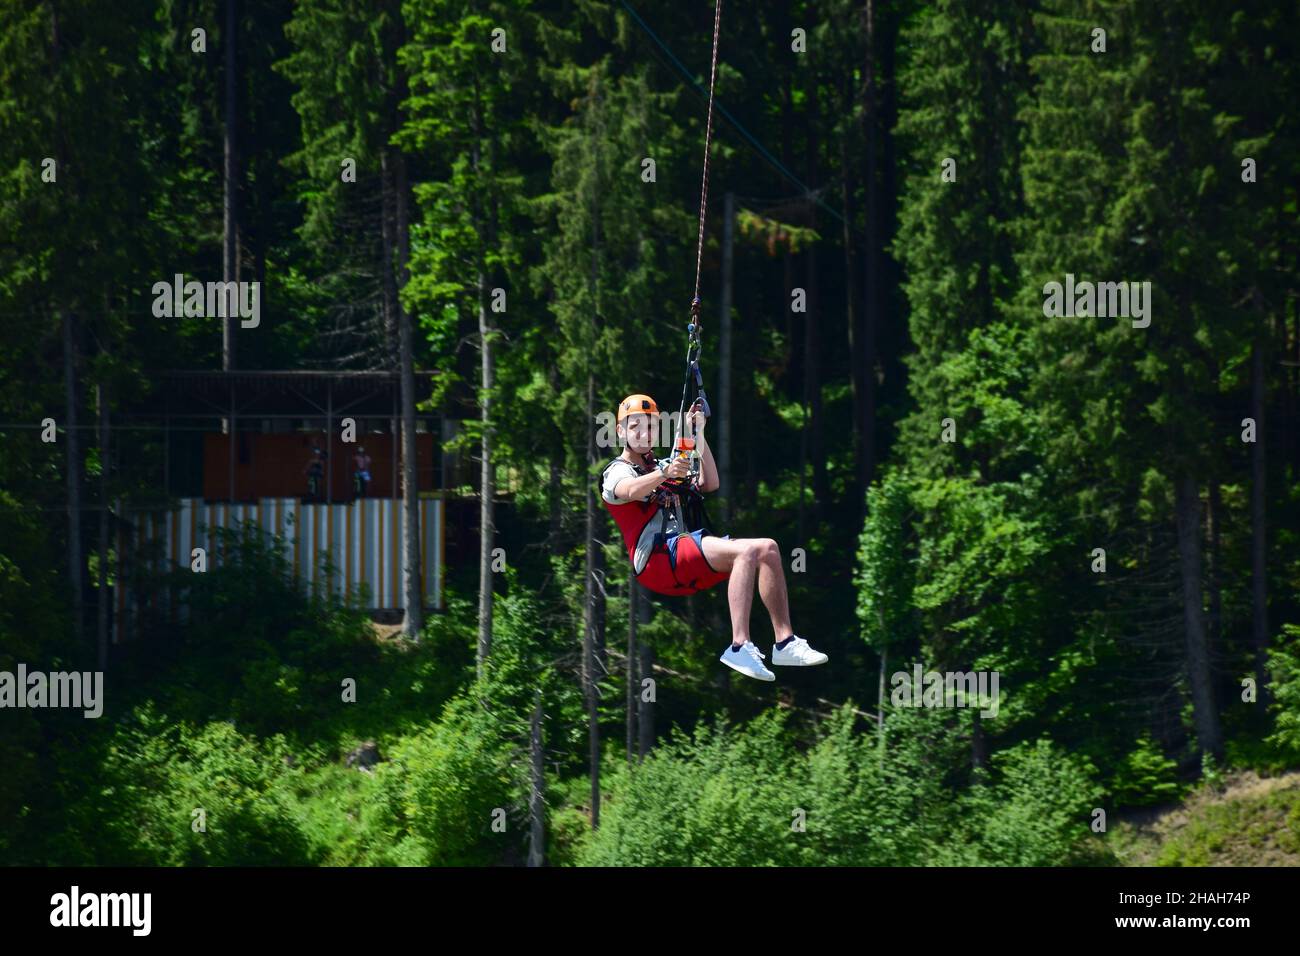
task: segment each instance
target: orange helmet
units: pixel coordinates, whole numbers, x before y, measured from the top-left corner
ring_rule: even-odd
[[[625,418],[632,414],[643,413],[658,415],[658,409],[654,400],[647,395],[641,394],[633,394],[625,398],[620,404],[618,408],[616,423],[621,424]]]

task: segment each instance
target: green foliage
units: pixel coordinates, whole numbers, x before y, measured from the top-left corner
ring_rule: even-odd
[[[807,840],[800,838],[801,862],[805,865],[898,866],[926,865],[951,834],[956,821],[951,814],[954,772],[960,766],[962,741],[955,732],[950,711],[887,708],[883,734],[855,732],[852,712],[841,709],[830,722],[803,764],[802,791],[809,807]]]
[[[451,592],[416,644],[379,636],[357,604],[299,583],[276,542],[249,531],[216,533],[221,563],[161,579],[133,571],[145,639],[111,647],[109,708],[99,722],[64,713],[7,712],[0,747],[0,860],[6,863],[420,865],[520,863],[526,850],[530,717],[542,706],[549,862],[559,865],[1058,865],[1107,859],[1087,824],[1102,781],[1121,806],[1173,801],[1183,785],[1150,731],[1183,748],[1223,713],[1232,761],[1280,769],[1300,761],[1300,627],[1287,623],[1269,655],[1274,707],[1241,709],[1224,690],[1252,665],[1249,535],[1266,536],[1270,618],[1292,620],[1300,575],[1293,369],[1297,5],[1269,0],[1247,5],[1042,0],[1033,6],[968,0],[876,5],[869,49],[859,4],[834,1],[807,24],[818,67],[763,85],[763,64],[787,57],[788,10],[725,19],[718,94],[755,135],[752,144],[714,115],[710,203],[701,259],[706,382],[712,390],[722,191],[740,193],[732,267],[732,531],[806,549],[810,574],[789,575],[798,627],[827,634],[833,665],[798,677],[795,718],[743,681],[719,692],[712,632],[725,626],[725,589],[685,602],[660,601],[639,634],[667,668],[693,676],[654,712],[669,741],[632,769],[622,761],[622,674],[613,653],[596,716],[605,745],[603,827],[589,833],[586,715],[576,681],[587,547],[605,547],[599,600],[609,649],[620,648],[627,564],[603,513],[588,543],[590,416],[637,390],[673,409],[696,250],[704,108],[616,3],[301,0],[241,5],[236,37],[225,37],[220,2],[120,2],[108,18],[84,0],[0,5],[0,667],[86,668],[96,652],[88,633],[75,645],[66,549],[69,466],[82,469],[82,564],[117,583],[125,565],[97,551],[97,517],[158,499],[162,441],[143,417],[115,430],[112,456],[94,440],[99,385],[114,415],[136,409],[163,369],[216,367],[221,340],[209,318],[155,319],[148,290],[158,279],[220,275],[224,43],[238,42],[240,277],[267,282],[262,330],[240,337],[238,368],[387,365],[392,361],[391,260],[407,239],[417,366],[435,368],[433,406],[458,422],[458,452],[484,441],[500,480],[496,533],[511,566],[496,582],[492,656],[476,671],[477,582]],[[879,729],[847,709],[809,728],[803,704],[874,690],[880,658],[1000,670],[1006,706],[979,727],[990,770],[973,776],[970,713],[886,707]],[[1254,853],[1295,852],[1299,809],[1283,802],[1207,820],[1165,853],[1168,864],[1209,863],[1242,842]],[[1082,280],[1152,281],[1153,321],[1043,315],[1042,286],[1069,273]],[[1208,592],[1217,708],[1192,703],[1181,595],[1184,583]],[[1264,526],[1252,529],[1250,447],[1238,440],[1258,347],[1267,423]],[[693,13],[665,4],[652,23],[693,72],[706,66],[707,33]],[[1184,582],[1173,532],[1180,477],[1205,528],[1202,580]],[[410,190],[408,233],[386,232],[400,169]],[[793,197],[766,169],[769,147],[809,181]],[[345,755],[373,739],[382,757],[372,773],[344,766]],[[827,494],[807,503],[806,464],[826,469]],[[190,52],[190,28],[211,23],[206,57]],[[810,291],[810,312],[789,313],[791,285]],[[1107,53],[1088,50],[1092,24],[1108,29]],[[1207,790],[1224,782],[1219,762],[1205,758]],[[1245,156],[1257,160],[1259,183],[1240,180]],[[64,319],[78,358],[63,368]],[[46,416],[57,419],[57,442],[37,437]],[[1096,547],[1108,551],[1104,575],[1088,566]],[[507,55],[490,49],[495,27],[506,30]],[[341,181],[342,159],[356,159],[357,182]],[[207,810],[207,833],[190,829],[196,806]],[[45,157],[58,159],[57,181],[41,180]]]
[[[284,539],[267,535],[250,522],[233,529],[213,528],[212,556],[221,556],[203,575],[180,569],[154,586],[161,595],[169,585],[189,606],[188,625],[176,629],[164,616],[151,621],[152,638],[160,642],[159,655],[139,664],[146,669],[167,668],[163,694],[174,691],[168,708],[196,720],[225,715],[259,733],[292,732],[336,712],[343,678],[359,678],[358,664],[375,665],[380,651],[367,637],[368,627],[363,613],[320,588],[308,592],[294,579]]]
[[[1300,762],[1300,624],[1283,624],[1281,637],[1268,652],[1268,665],[1273,702],[1270,709],[1275,716],[1274,732],[1266,738],[1267,742],[1296,762]]]
[[[387,761],[377,772],[380,807],[377,817],[392,836],[391,863],[449,866],[485,865],[498,862],[506,848],[519,844],[517,835],[525,828],[514,799],[510,752],[497,735],[497,722],[483,702],[468,695],[450,701],[441,720],[427,730],[394,742]],[[505,833],[497,833],[490,827],[498,810],[505,810]]]
[[[910,388],[921,412],[943,410],[946,395],[935,382],[943,358],[957,358],[964,339],[972,329],[987,325],[1018,284],[1013,257],[1013,222],[1022,204],[1019,177],[1021,141],[1014,117],[1029,95],[1027,60],[1030,35],[1027,10],[1017,5],[992,6],[971,0],[944,0],[920,7],[916,16],[905,24],[899,45],[904,59],[900,69],[901,104],[896,132],[903,153],[900,164],[905,176],[900,198],[899,230],[891,249],[907,273],[902,285],[910,307],[909,326],[916,351]],[[956,182],[943,182],[941,162],[948,157],[956,161]]]
[[[277,736],[261,741],[240,732],[231,722],[215,721],[200,727],[166,718],[150,705],[142,705],[114,729],[92,789],[71,807],[72,825],[54,842],[55,854],[93,854],[81,862],[163,866],[192,865],[312,865],[320,857],[302,832],[298,802],[293,797],[293,779],[303,772],[291,765],[292,752],[284,738]]]
[[[988,786],[975,785],[963,797],[962,819],[972,838],[968,841],[954,840],[937,856],[939,865],[1057,866],[1078,864],[1089,857],[1085,841],[1093,838],[1090,828],[1091,810],[1100,804],[1103,793],[1095,778],[1095,769],[1044,739],[1023,742],[994,756],[995,783]]]
[[[1019,746],[997,756],[995,784],[962,791],[950,775],[961,756],[953,744],[950,713],[905,708],[888,715],[883,750],[875,735],[855,732],[853,712],[846,706],[819,730],[816,744],[805,753],[793,748],[782,711],[767,710],[741,727],[700,724],[692,736],[679,736],[630,770],[617,763],[608,767],[601,826],[577,855],[579,865],[677,866],[850,865],[1065,865],[1084,859],[1090,810],[1102,797],[1091,768],[1044,741]]]
[[[854,579],[858,594],[857,615],[862,627],[863,637],[870,646],[879,650],[908,642],[916,630],[913,608],[914,573],[911,556],[909,487],[906,474],[895,470],[887,473],[883,481],[873,485],[867,492],[868,509],[865,526],[860,538],[859,557]]]
[[[546,800],[549,810],[547,820],[547,866],[576,866],[585,846],[593,836],[589,808],[590,781],[581,774],[565,778],[551,778]]]
[[[925,516],[917,560],[915,600],[936,635],[930,640],[934,660],[966,667],[987,648],[997,648],[995,660],[1002,667],[1027,666],[1049,631],[1050,612],[1041,567],[1056,547],[1045,519],[1031,506],[1033,483],[989,483],[961,477],[920,481],[911,493],[915,509]]]
[[[1224,787],[1225,780],[1223,770],[1218,759],[1211,753],[1207,751],[1202,753],[1201,764],[1201,779],[1204,785],[1213,791],[1221,791]]]
[[[1121,806],[1144,806],[1171,802],[1178,799],[1183,791],[1176,774],[1177,762],[1166,757],[1149,733],[1144,733],[1138,740],[1133,750],[1128,753],[1118,768],[1111,789],[1115,801]]]
[[[728,728],[725,721],[698,724],[693,735],[678,734],[655,750],[642,764],[630,770],[611,760],[600,829],[579,856],[579,864],[595,866],[742,865],[789,865],[797,859],[795,834],[791,830],[792,813],[799,804],[792,790],[790,748],[781,714],[769,711],[746,724],[742,730]]]

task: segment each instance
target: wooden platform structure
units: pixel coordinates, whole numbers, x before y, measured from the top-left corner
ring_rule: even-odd
[[[167,619],[184,620],[185,607],[168,607],[168,593],[136,594],[127,583],[135,570],[191,569],[193,548],[204,548],[209,570],[223,561],[219,529],[254,528],[269,541],[278,541],[298,580],[378,611],[404,611],[400,451],[399,382],[396,373],[300,371],[165,372],[149,401],[113,417],[122,425],[162,432],[161,494],[117,508],[117,581],[112,603],[115,644],[136,634],[142,616],[163,610]],[[427,609],[442,609],[446,514],[442,483],[446,468],[440,448],[444,424],[438,415],[420,415],[416,444],[421,590]],[[361,446],[371,458],[371,480],[364,498],[355,496],[351,455]],[[306,467],[316,446],[328,455],[323,490],[308,498]],[[428,396],[432,372],[417,372],[417,395]],[[342,442],[343,419],[351,417],[356,441]]]
[[[371,495],[396,498],[400,492],[400,387],[397,373],[369,371],[257,370],[253,371],[178,371],[162,373],[155,391],[146,402],[113,418],[123,425],[147,423],[163,432],[164,446],[161,496],[183,495],[200,496],[209,501],[256,501],[262,498],[300,495],[306,492],[305,467],[315,444],[325,451],[330,467],[326,469],[324,501],[351,501],[350,456],[359,445],[372,457]],[[436,451],[444,423],[439,415],[417,414],[417,487],[423,492],[443,487],[444,465]],[[428,397],[434,372],[417,371],[417,401]],[[356,426],[356,443],[342,442],[342,420],[351,418]],[[201,473],[192,470],[201,461]]]

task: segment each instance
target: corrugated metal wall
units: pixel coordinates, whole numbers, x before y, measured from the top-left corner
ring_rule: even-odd
[[[400,498],[365,498],[349,504],[304,504],[294,498],[265,498],[255,503],[206,502],[197,498],[186,498],[174,511],[134,515],[134,542],[119,532],[117,555],[155,553],[155,571],[165,563],[190,568],[192,548],[205,548],[209,569],[221,563],[219,543],[211,528],[234,528],[245,521],[285,539],[286,555],[300,580],[328,588],[333,593],[360,595],[362,583],[368,587],[369,599],[362,605],[374,609],[406,609],[402,582],[401,537],[405,521]],[[445,516],[442,498],[419,499],[422,577],[426,606],[442,609]],[[139,609],[136,596],[118,578],[114,642],[130,629]]]

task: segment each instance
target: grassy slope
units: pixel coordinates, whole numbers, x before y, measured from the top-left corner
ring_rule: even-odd
[[[1124,817],[1115,827],[1110,837],[1111,847],[1124,866],[1300,866],[1300,770],[1265,779],[1250,771],[1228,775],[1222,789],[1201,787],[1182,803]]]

